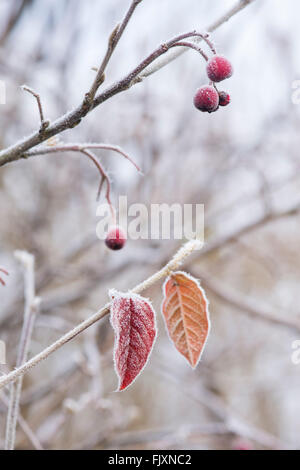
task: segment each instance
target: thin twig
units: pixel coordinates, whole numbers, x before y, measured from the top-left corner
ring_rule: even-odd
[[[120,147],[109,144],[93,143],[86,143],[82,144],[69,144],[53,146],[46,146],[40,147],[24,154],[24,158],[28,158],[34,156],[60,152],[70,152],[72,151],[79,152],[88,157],[94,163],[98,170],[101,177],[97,195],[97,200],[99,199],[102,187],[104,181],[106,181],[107,186],[106,195],[106,199],[111,211],[112,215],[113,223],[115,223],[115,210],[112,204],[110,196],[111,185],[109,177],[106,171],[97,158],[89,149],[93,149],[110,150],[120,154],[132,164],[136,168],[139,173],[142,173],[139,167],[132,159],[128,154],[123,151]]]
[[[29,87],[25,85],[21,86],[21,87],[23,90],[28,92],[36,98],[37,103],[40,116],[41,123],[40,132],[42,132],[50,125],[50,121],[49,120],[45,120],[44,115],[43,109],[40,96],[39,94]]]
[[[200,47],[196,44],[190,42],[184,41],[180,41],[172,45],[172,47],[182,46],[183,47],[191,48],[195,50],[201,54],[206,61],[208,61],[208,57]]]
[[[110,301],[104,307],[64,335],[55,342],[21,366],[0,378],[0,389],[24,375],[28,371],[37,365],[68,342],[108,314],[110,310]],[[164,267],[131,290],[131,292],[137,293],[141,292],[168,275],[174,270],[175,270],[183,263],[184,259],[197,249],[202,248],[202,242],[198,240],[191,240],[183,245],[169,262]]]
[[[58,146],[41,147],[25,153],[23,155],[24,158],[28,158],[33,156],[42,155],[50,153],[60,152],[67,151],[80,151],[88,149],[110,150],[117,153],[121,155],[131,163],[136,168],[138,172],[142,173],[140,168],[128,154],[122,149],[118,146],[113,145],[109,144],[99,143],[84,143],[80,144],[76,143],[67,143],[69,144],[57,145]]]
[[[14,254],[24,266],[25,270],[25,281],[24,285],[25,301],[24,319],[20,342],[19,346],[16,366],[19,367],[26,362],[32,334],[35,317],[38,309],[39,301],[35,296],[34,256],[26,252],[19,252],[19,251]],[[10,388],[10,397],[7,417],[5,446],[5,450],[13,450],[15,444],[16,428],[18,420],[19,407],[22,385],[22,376],[20,376],[16,383],[12,384]]]
[[[111,201],[110,193],[111,189],[111,183],[108,175],[106,171],[98,161],[99,168],[102,176],[99,186],[97,196],[97,200],[100,198],[103,182],[106,181],[106,197],[105,195],[108,204],[110,208],[113,224],[115,224],[116,215],[115,210]],[[86,149],[80,151],[84,154],[90,159],[95,162],[96,158],[94,154],[90,151]]]
[[[285,314],[280,315],[272,313],[272,308],[260,304],[252,299],[244,298],[231,289],[225,288],[221,283],[204,273],[196,271],[191,273],[201,279],[201,284],[207,289],[216,297],[226,304],[235,309],[248,315],[252,318],[257,318],[269,324],[278,325],[290,329],[291,331],[300,333],[300,321],[296,319],[289,319]]]
[[[27,422],[19,412],[18,417],[18,423],[26,436],[31,443],[35,450],[43,450],[43,447],[38,438],[33,431]],[[3,392],[1,395],[0,393],[0,397],[4,404],[8,409],[9,406],[9,401],[4,394]]]
[[[62,116],[55,121],[42,133],[36,132],[0,152],[0,167],[12,161],[19,160],[25,152],[52,137],[68,129],[75,128],[90,111],[117,94],[124,91],[160,69],[182,54],[186,48],[171,52],[169,51],[164,60],[157,61],[156,59],[167,52],[165,48],[161,47],[158,52],[157,50],[150,56],[152,60],[144,61],[137,67],[122,79],[109,87],[93,99],[92,105],[88,107],[82,103],[78,107]],[[206,29],[210,32],[214,31],[223,24],[255,0],[239,0],[237,4]],[[155,64],[149,67],[154,60]],[[199,40],[201,38],[200,33],[198,33]],[[197,37],[196,33],[193,37]],[[177,39],[176,43],[181,39]]]
[[[210,35],[209,33],[206,33],[201,36],[199,34],[199,38],[202,38],[207,44],[211,50],[213,54],[217,54],[217,51],[215,46],[213,42],[209,39]]]
[[[256,0],[238,0],[237,3],[224,14],[220,16],[217,20],[209,25],[206,29],[209,33],[212,33],[249,5]],[[175,60],[185,52],[186,52],[186,49],[181,49],[183,50],[169,51],[167,55],[158,61],[152,66],[147,68],[143,73],[141,77],[143,79],[155,73],[167,65],[171,62]],[[202,39],[200,35],[197,41],[197,38],[195,42],[200,42]]]
[[[121,23],[116,26],[112,32],[109,38],[107,50],[105,55],[100,65],[93,83],[89,91],[86,93],[83,105],[90,107],[98,90],[98,89],[105,79],[104,73],[110,59],[120,39],[132,16],[139,3],[143,0],[133,0]]]

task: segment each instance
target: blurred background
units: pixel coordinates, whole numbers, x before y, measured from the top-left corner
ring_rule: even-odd
[[[198,112],[193,105],[194,90],[206,83],[205,65],[197,53],[192,50],[129,90],[110,99],[87,116],[78,127],[60,135],[61,142],[105,142],[122,146],[142,168],[144,177],[117,154],[97,151],[112,180],[112,197],[115,204],[119,195],[127,195],[129,203],[196,203],[205,205],[205,248],[189,259],[183,268],[200,279],[210,301],[212,329],[202,360],[193,372],[167,338],[160,313],[161,285],[156,285],[144,294],[152,299],[158,315],[159,336],[146,370],[126,392],[112,393],[118,383],[112,365],[113,336],[108,317],[87,330],[25,376],[20,411],[26,425],[18,426],[16,448],[75,449],[275,449],[300,448],[300,365],[292,363],[292,343],[300,338],[299,206],[300,202],[299,141],[300,106],[292,98],[300,76],[299,1],[257,0],[212,34],[216,45],[234,64],[235,75],[221,86],[232,95],[231,105],[210,115]],[[23,249],[35,255],[37,293],[42,299],[29,354],[34,355],[107,302],[110,287],[126,291],[160,268],[180,245],[178,241],[152,240],[129,241],[121,252],[110,252],[96,236],[98,175],[91,162],[76,153],[43,156],[8,164],[0,169],[0,264],[11,273],[6,287],[0,286],[0,339],[7,343],[7,364],[0,366],[1,374],[15,366],[24,309],[23,272],[13,253]],[[94,71],[106,50],[108,36],[125,11],[130,0],[0,0],[0,79],[6,83],[6,104],[0,106],[0,148],[5,148],[39,127],[39,116],[34,98],[19,88],[24,83],[40,93],[47,119],[53,120],[81,102],[94,77]],[[235,4],[235,0],[151,0],[144,0],[137,10],[107,69],[105,86],[126,74],[160,43],[181,32],[196,29],[202,31]],[[0,399],[0,446],[4,443],[8,390]]]

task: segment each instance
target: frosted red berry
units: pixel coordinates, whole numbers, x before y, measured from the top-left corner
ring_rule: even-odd
[[[123,229],[119,226],[112,226],[109,230],[106,238],[105,241],[106,246],[110,249],[115,251],[123,248],[126,242],[127,238],[125,233]]]
[[[207,85],[198,89],[194,97],[194,104],[196,108],[204,112],[208,112],[210,113],[216,111],[219,105],[219,97],[218,93],[213,86]]]
[[[219,105],[222,106],[226,106],[230,103],[231,99],[229,94],[228,93],[224,91],[220,91],[219,94]]]
[[[231,77],[233,73],[233,68],[231,64],[228,59],[222,56],[218,55],[215,55],[211,58],[210,58],[207,64],[207,74],[210,80],[214,82],[220,82]]]

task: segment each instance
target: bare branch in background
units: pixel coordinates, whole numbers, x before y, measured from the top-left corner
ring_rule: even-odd
[[[201,253],[201,256],[208,254],[222,247],[227,244],[234,242],[236,238],[247,234],[263,226],[281,219],[288,218],[299,214],[300,210],[300,204],[288,210],[276,213],[268,213],[262,216],[257,220],[246,225],[237,230],[232,233],[219,237],[215,240],[209,244],[205,245]]]
[[[18,7],[13,11],[12,12],[5,29],[0,37],[0,46],[2,46],[8,37],[9,35],[16,25],[21,17],[24,10],[27,5],[29,5],[32,0],[21,0]]]
[[[35,450],[43,450],[43,448],[40,442],[28,423],[19,412],[18,417],[18,423],[26,436],[31,443]],[[5,393],[0,393],[0,398],[8,409],[9,406],[9,401],[4,394]]]
[[[203,406],[224,424],[229,432],[236,435],[245,437],[259,443],[263,446],[274,450],[283,449],[289,449],[290,447],[275,436],[247,422],[235,412],[215,393],[203,386],[197,386],[196,392],[186,384],[183,388],[181,380],[160,364],[154,369],[158,374],[165,379],[178,385],[181,384],[181,389],[183,393]]]
[[[15,253],[17,258],[23,265],[25,269],[25,285],[24,289],[25,297],[24,321],[19,346],[16,366],[19,367],[26,362],[30,345],[35,318],[38,311],[40,300],[35,295],[34,256],[26,252],[18,252]],[[20,399],[22,387],[22,377],[19,377],[16,383],[12,384],[10,388],[10,397],[7,418],[5,445],[5,450],[13,450],[15,443],[16,428],[18,420]]]
[[[258,301],[254,301],[243,297],[235,293],[232,288],[229,289],[211,277],[197,270],[197,273],[193,271],[193,275],[201,279],[201,284],[208,290],[212,292],[216,297],[230,306],[238,310],[247,314],[252,318],[258,318],[268,323],[285,327],[296,333],[300,334],[300,323],[299,321],[287,318],[282,315],[274,314],[270,308],[261,305]]]

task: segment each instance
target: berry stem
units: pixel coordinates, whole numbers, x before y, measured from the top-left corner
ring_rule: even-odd
[[[181,46],[184,47],[188,47],[193,49],[200,53],[206,61],[208,61],[208,57],[200,47],[194,43],[184,41],[180,41],[172,45],[171,47]]]
[[[114,207],[111,201],[110,192],[111,194],[111,183],[108,175],[106,171],[102,165],[100,163],[96,157],[90,150],[84,149],[80,151],[92,160],[97,167],[102,177],[100,183],[97,195],[97,200],[99,200],[101,192],[101,191],[104,181],[106,181],[106,194],[105,196],[110,209],[113,223],[117,222],[116,221],[116,216]]]
[[[142,174],[141,170],[139,167],[126,152],[119,147],[110,144],[92,143],[85,143],[83,144],[67,144],[47,147],[45,146],[38,148],[24,154],[25,158],[33,156],[53,153],[64,152],[68,152],[72,151],[79,152],[85,155],[94,163],[97,168],[101,178],[98,190],[97,196],[97,200],[99,200],[102,187],[104,182],[106,181],[107,188],[106,193],[106,198],[109,205],[112,216],[113,224],[116,220],[115,210],[111,202],[110,196],[111,186],[108,174],[100,163],[98,159],[95,155],[91,150],[95,149],[106,150],[110,150],[120,154],[130,162],[136,168],[138,172]]]
[[[215,46],[211,40],[209,38],[209,33],[202,34],[204,35],[199,34],[199,37],[203,39],[207,44],[211,50],[213,54],[217,54],[217,51]]]

